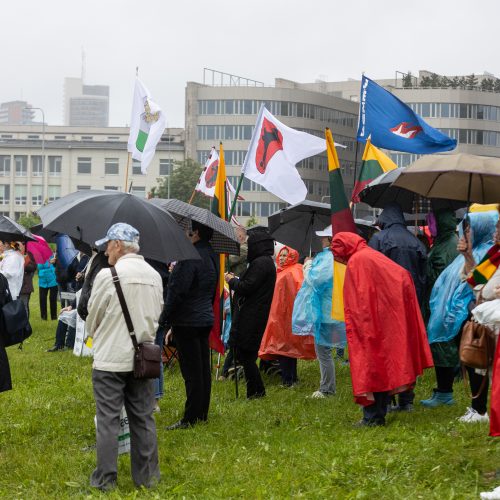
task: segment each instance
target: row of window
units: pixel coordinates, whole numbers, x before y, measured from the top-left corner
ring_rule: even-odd
[[[133,186],[131,189],[131,194],[144,198],[146,197],[146,187],[142,186]],[[76,188],[77,191],[88,190],[92,189],[92,185],[77,185]],[[121,191],[121,188],[117,186],[104,186],[104,190],[113,191]]]
[[[438,118],[453,118],[472,119],[494,121],[500,121],[500,107],[487,105],[473,104],[445,103],[409,103],[408,105],[418,114],[423,117]]]
[[[161,142],[171,143],[175,142],[175,136],[165,135],[161,137]],[[125,141],[127,137],[113,136],[107,136],[106,141],[115,142],[122,140]],[[43,136],[39,134],[29,134],[26,139],[33,140],[41,140]],[[80,140],[84,142],[94,141],[94,136],[80,135]],[[15,135],[11,134],[0,134],[0,139],[13,139]],[[55,140],[67,140],[67,135],[54,135],[53,138]],[[46,140],[50,140],[52,138],[47,135],[45,135]],[[69,140],[76,140],[72,135]],[[96,140],[101,141],[103,140],[100,137]]]
[[[28,185],[14,185],[14,201],[15,205],[25,206],[27,203]],[[31,185],[31,206],[41,206],[43,203],[43,185]],[[0,184],[0,204],[9,204],[11,200],[11,194],[10,185],[6,185]],[[61,186],[50,186],[49,184],[47,192],[47,198],[48,202],[56,200],[61,197]]]
[[[287,207],[286,203],[272,202],[251,202],[243,201],[236,204],[235,215],[245,217],[267,217],[281,209]]]
[[[467,144],[482,145],[496,147],[500,147],[500,132],[472,129],[439,129],[446,135],[457,140],[459,144]]]
[[[28,156],[24,155],[14,155],[13,159],[15,167],[15,177],[28,177]],[[57,177],[61,176],[62,160],[62,156],[48,156],[49,176],[53,177]],[[104,163],[104,171],[105,175],[120,175],[119,158],[105,158]],[[92,157],[77,157],[77,174],[92,174]],[[33,155],[30,157],[31,163],[31,176],[35,177],[39,177],[43,176],[43,157]],[[11,170],[11,156],[5,155],[0,155],[0,176],[10,176]],[[174,160],[170,159],[160,159],[159,166],[159,175],[170,175],[174,165]],[[140,162],[133,160],[132,167],[132,175],[141,175],[141,169]]]
[[[252,115],[258,113],[262,104],[274,115],[279,116],[305,118],[319,120],[327,123],[331,123],[353,128],[357,125],[357,116],[358,115],[316,105],[296,102],[282,101],[240,100],[198,100],[198,115]]]

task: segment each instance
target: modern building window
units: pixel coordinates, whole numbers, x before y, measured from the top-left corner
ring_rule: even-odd
[[[43,157],[41,156],[31,156],[32,168],[32,176],[34,177],[38,177],[43,176],[43,163],[42,161]]]
[[[133,160],[132,165],[132,175],[142,175],[141,166],[141,162],[137,160]]]
[[[1,133],[0,138],[6,139],[10,139],[13,138],[13,135],[9,134],[2,134]]]
[[[27,203],[27,186],[25,185],[15,185],[14,189],[15,203],[17,205],[26,205]]]
[[[43,186],[41,185],[32,185],[31,190],[31,202],[32,206],[41,206],[43,203]]]
[[[14,220],[17,221],[23,216],[26,215],[26,211],[17,211],[15,212],[14,213]]]
[[[108,141],[113,141],[113,142],[121,140],[119,136],[109,136],[107,137]]]
[[[23,155],[21,156],[14,156],[15,169],[15,173],[16,177],[25,177],[27,176],[28,168],[27,156]]]
[[[1,155],[0,158],[0,176],[10,176],[10,164],[11,160],[10,156],[6,155]]]
[[[90,185],[77,185],[76,189],[78,190],[76,191],[88,190],[92,189]]]
[[[49,176],[52,177],[59,177],[61,176],[62,156],[50,156],[48,157],[49,161]]]
[[[55,135],[54,138],[56,140],[65,140],[66,138],[66,136],[64,135]]]
[[[145,198],[146,194],[146,188],[144,187],[134,187],[133,185],[131,192],[132,194],[141,198]]]
[[[61,188],[62,187],[58,186],[49,185],[48,188],[48,201],[51,202],[56,200],[60,198],[61,196]]]
[[[28,135],[27,138],[30,139],[35,140],[39,139],[40,136],[38,135]]]
[[[106,186],[105,185],[104,190],[109,191],[117,191],[120,189],[116,186]]]
[[[228,126],[222,125],[201,125],[197,127],[198,131],[198,140],[250,140],[253,132],[253,126],[249,125],[232,125]]]
[[[78,157],[77,162],[77,173],[80,174],[91,174],[91,157]]]
[[[118,175],[119,173],[119,159],[117,158],[105,158],[105,175]]]
[[[82,134],[81,139],[83,141],[93,141],[93,136],[83,136]]]
[[[165,176],[171,174],[173,169],[174,164],[174,160],[170,159],[160,159],[159,162],[159,175]]]
[[[0,185],[0,204],[9,204],[10,202],[10,186],[8,185]]]

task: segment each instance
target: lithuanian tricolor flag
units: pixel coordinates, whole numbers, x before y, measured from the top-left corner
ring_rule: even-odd
[[[210,348],[222,354],[224,353],[224,347],[221,338],[223,320],[225,260],[226,256],[223,254],[219,254],[219,273],[217,285],[216,295],[213,306],[215,319],[213,327],[209,337],[209,342]],[[227,221],[226,184],[226,175],[224,153],[222,142],[220,143],[219,162],[215,187],[214,196],[212,203],[212,213]]]
[[[380,175],[384,173],[397,168],[397,165],[386,155],[377,148],[371,144],[370,138],[368,138],[362,159],[359,176],[354,187],[351,199],[353,203],[360,203],[359,193],[373,180]]]
[[[339,232],[352,232],[357,233],[356,227],[348,203],[346,196],[337,153],[330,129],[326,128],[325,133],[327,145],[327,151],[330,191],[332,236]],[[345,277],[346,266],[334,260],[333,279],[332,312],[332,319],[339,321],[345,321],[343,295],[343,288]]]

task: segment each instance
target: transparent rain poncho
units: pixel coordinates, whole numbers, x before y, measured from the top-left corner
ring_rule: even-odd
[[[451,340],[457,336],[463,323],[469,315],[468,305],[474,298],[473,290],[466,281],[461,281],[461,272],[465,261],[463,256],[459,255],[441,274],[437,279],[431,293],[430,304],[431,315],[427,326],[427,330],[429,343],[446,342]],[[493,244],[493,236],[498,218],[498,211],[469,213],[474,260],[478,263]]]
[[[325,248],[312,261],[310,267],[306,264],[304,268],[304,281],[295,299],[292,318],[292,332],[297,335],[313,335],[316,344],[331,347],[345,347],[346,343],[345,323],[331,319],[333,278],[333,256],[329,248]]]

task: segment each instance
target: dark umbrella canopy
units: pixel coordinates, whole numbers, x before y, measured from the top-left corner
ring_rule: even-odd
[[[192,219],[193,220],[212,229],[213,233],[210,243],[215,253],[221,253],[235,255],[240,255],[239,244],[234,229],[230,224],[206,209],[200,208],[175,199],[168,199],[152,198],[150,202],[168,211],[183,229],[190,229]]]
[[[30,231],[35,235],[43,237],[47,242],[52,243],[56,243],[56,237],[62,233],[56,231],[52,231],[47,229],[43,227],[43,224],[38,224],[30,228]],[[75,238],[70,237],[76,249],[80,251],[89,256],[93,255],[92,254],[92,246],[89,244]]]
[[[428,213],[432,208],[429,200],[412,191],[406,189],[393,184],[406,169],[404,168],[397,168],[381,175],[375,179],[370,183],[361,191],[360,196],[361,201],[375,208],[385,208],[390,202],[397,202],[405,213],[414,213],[416,209],[420,213]],[[448,207],[455,210],[463,206],[463,202],[448,200],[439,200],[443,207]]]
[[[162,262],[178,261],[188,259],[198,259],[199,255],[180,227],[168,212],[144,199],[131,194],[113,191],[88,190],[72,193],[59,199],[40,209],[38,213],[45,229],[55,231],[83,241],[91,245],[97,240],[105,236],[110,226],[118,222],[125,222],[136,228],[140,234],[140,255]]]
[[[318,252],[322,250],[320,238],[315,235],[315,231],[320,231],[331,224],[331,208],[329,204],[307,201],[305,201],[281,210],[268,217],[268,226],[270,234],[279,242],[284,244],[298,251],[302,257]]]
[[[20,241],[31,241],[36,242],[37,240],[33,236],[29,230],[14,221],[6,216],[0,216],[0,240],[5,242]]]

